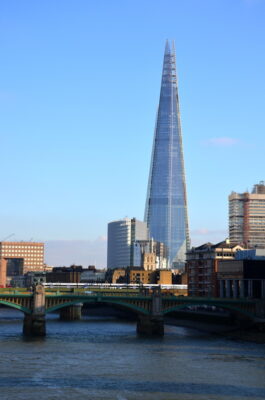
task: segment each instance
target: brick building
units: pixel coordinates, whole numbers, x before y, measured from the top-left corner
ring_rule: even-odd
[[[189,296],[202,296],[217,297],[218,295],[217,275],[219,262],[222,260],[233,260],[235,256],[236,252],[243,249],[241,246],[229,242],[229,239],[216,244],[206,243],[198,247],[194,247],[187,252],[187,259],[186,266],[188,281],[188,292]]]
[[[171,270],[146,270],[141,267],[129,267],[122,269],[117,269],[113,271],[112,283],[143,284],[165,284],[172,285],[172,274]]]
[[[51,283],[80,283],[81,279],[81,274],[83,271],[83,267],[81,266],[76,266],[74,265],[70,267],[54,267],[52,272],[47,272],[46,275],[46,282]]]

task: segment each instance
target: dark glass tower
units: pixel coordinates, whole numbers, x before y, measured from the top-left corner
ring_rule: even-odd
[[[174,43],[171,48],[167,41],[165,50],[161,85],[160,98],[155,129],[146,204],[145,213],[145,220],[148,225],[151,237],[158,241],[165,243],[168,248],[170,266],[183,267],[186,258],[185,254],[189,246],[189,236],[187,206],[186,191],[181,129],[177,82]]]

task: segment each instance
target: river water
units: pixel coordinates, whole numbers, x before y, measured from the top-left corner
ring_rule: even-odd
[[[43,339],[24,339],[22,333],[23,314],[14,310],[0,308],[0,344],[1,348],[0,367],[0,400],[56,400],[110,399],[123,400],[169,400],[173,399],[190,400],[224,400],[265,399],[265,345],[238,341],[233,341],[186,328],[170,326],[165,326],[165,336],[161,338],[143,338],[137,336],[135,322],[122,321],[109,317],[86,317],[80,322],[63,322],[58,320],[56,315],[49,315],[47,322],[47,337]]]

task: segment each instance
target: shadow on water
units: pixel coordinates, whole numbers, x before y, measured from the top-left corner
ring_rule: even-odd
[[[236,329],[233,325],[223,324],[221,319],[217,325],[215,317],[210,324],[207,318],[200,321],[196,317],[195,320],[187,318],[183,319],[183,314],[173,314],[173,318],[168,315],[165,319],[165,337],[147,337],[136,334],[136,317],[134,313],[129,314],[123,310],[111,307],[93,306],[90,305],[82,310],[82,319],[79,321],[61,321],[58,312],[50,313],[46,314],[46,326],[47,336],[43,338],[25,337],[22,334],[24,313],[17,310],[6,307],[0,307],[0,337],[22,337],[24,342],[42,342],[51,338],[59,340],[61,335],[67,340],[72,337],[78,337],[78,342],[85,342],[88,336],[93,343],[110,342],[118,342],[121,338],[130,342],[135,342],[135,345],[150,342],[167,344],[176,339],[184,341],[194,340],[200,340],[201,342],[218,340],[220,336],[229,340],[247,340],[258,343],[264,343],[264,338],[256,340],[256,334],[246,335],[238,334]]]
[[[147,381],[143,379],[139,381],[123,378],[115,379],[104,376],[104,380],[100,377],[91,377],[85,380],[81,377],[61,378],[43,378],[35,382],[29,378],[0,378],[0,388],[11,387],[16,388],[43,387],[66,388],[82,388],[92,390],[112,392],[112,391],[121,390],[129,392],[144,393],[159,393],[176,394],[180,395],[189,394],[204,396],[214,395],[218,394],[222,396],[226,396],[240,398],[240,396],[247,398],[257,398],[264,399],[265,395],[265,388],[254,388],[247,385],[227,384],[196,383],[187,380],[182,382],[177,383],[168,381],[166,382],[158,380],[156,381]]]

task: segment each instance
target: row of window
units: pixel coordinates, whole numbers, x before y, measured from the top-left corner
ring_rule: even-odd
[[[39,248],[43,248],[43,246],[28,245],[24,246],[20,245],[16,245],[2,244],[2,248],[4,249],[9,248],[17,248],[26,249]]]
[[[26,264],[31,263],[33,263],[35,265],[43,265],[43,262],[36,262],[33,260],[27,260],[25,263],[25,266],[28,266]]]
[[[43,251],[41,250],[26,250],[8,249],[6,250],[7,249],[0,251],[2,254],[6,254],[12,252],[16,253],[17,254],[26,254],[30,253],[43,254]]]

